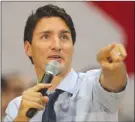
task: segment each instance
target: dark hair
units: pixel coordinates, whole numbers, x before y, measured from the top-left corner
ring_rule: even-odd
[[[2,92],[3,92],[7,89],[8,83],[7,85],[7,81],[2,75],[1,80],[1,84]]]
[[[75,44],[76,38],[76,33],[72,19],[70,16],[71,15],[68,15],[64,9],[57,6],[55,5],[50,4],[43,6],[37,9],[36,11],[37,12],[33,14],[33,13],[29,16],[27,21],[26,24],[24,32],[24,42],[27,41],[29,41],[31,45],[32,42],[33,32],[36,26],[40,19],[42,19],[44,17],[59,17],[64,20],[64,21],[67,25],[69,28],[70,29],[73,42],[73,46]],[[33,64],[32,58],[30,57],[29,57],[31,60]]]

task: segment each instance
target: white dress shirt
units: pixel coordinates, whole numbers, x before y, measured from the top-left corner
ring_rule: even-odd
[[[78,73],[76,72],[72,69],[64,79],[57,87],[57,89],[60,89],[66,92],[60,94],[54,106],[57,118],[57,122],[84,122],[89,121],[87,122],[100,121],[114,121],[118,121],[118,110],[121,98],[122,98],[126,90],[126,87],[122,92],[116,93],[106,91],[101,85],[99,81],[100,75],[101,75],[101,71],[100,69],[96,69],[88,71],[85,73]],[[12,122],[16,117],[17,116],[22,97],[20,96],[11,101],[8,106],[6,110],[6,116],[4,121],[7,122]],[[44,110],[42,110],[37,112],[37,114],[29,121],[32,122],[36,121],[41,122],[42,120],[42,114]]]

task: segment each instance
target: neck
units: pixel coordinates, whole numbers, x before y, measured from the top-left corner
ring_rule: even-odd
[[[52,87],[51,87],[47,90],[52,91],[56,89],[56,88],[64,78],[64,77],[59,76],[55,76],[52,81],[51,84],[52,82]]]
[[[54,77],[51,83],[52,83],[52,87],[51,87],[47,90],[52,91],[56,89],[56,88],[65,77],[70,71],[72,69],[69,69],[63,73],[58,75],[59,76],[54,76]],[[45,72],[37,72],[37,70],[36,70],[39,82],[42,78],[44,73]]]

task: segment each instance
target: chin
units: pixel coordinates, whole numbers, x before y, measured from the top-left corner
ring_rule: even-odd
[[[56,60],[58,62],[63,65],[65,65],[65,63],[64,59],[58,59],[52,58],[48,58],[48,62],[52,60]]]

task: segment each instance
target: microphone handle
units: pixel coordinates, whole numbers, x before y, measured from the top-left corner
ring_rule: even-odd
[[[50,73],[45,73],[47,74],[44,74],[40,82],[41,83],[51,83],[52,80],[54,76]],[[37,112],[39,110],[35,108],[31,108],[27,111],[26,115],[28,118],[32,118]],[[44,88],[46,89],[42,89],[39,91],[37,92],[41,92],[43,96],[45,96],[48,89],[49,88]]]

